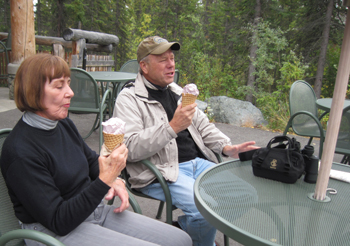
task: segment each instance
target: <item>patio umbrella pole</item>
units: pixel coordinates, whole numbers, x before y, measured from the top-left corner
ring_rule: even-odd
[[[321,163],[316,185],[315,192],[313,197],[314,199],[323,201],[326,197],[326,191],[328,184],[330,172],[332,165],[341,119],[345,97],[346,92],[349,79],[350,67],[350,13],[348,9],[345,27],[344,35],[336,80],[333,96],[330,114],[328,124],[324,146],[324,150],[321,159]]]

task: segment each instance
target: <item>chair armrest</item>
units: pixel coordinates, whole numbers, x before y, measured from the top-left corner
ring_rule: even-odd
[[[65,246],[65,245],[56,239],[44,233],[37,231],[25,229],[18,229],[6,233],[0,237],[0,246],[3,246],[8,242],[15,239],[29,239],[37,241],[45,244],[51,246]]]
[[[130,189],[127,189],[129,196],[129,202],[132,207],[134,211],[135,212],[139,214],[142,214],[142,211],[140,206],[139,205],[139,204],[132,193],[128,190]]]
[[[172,223],[172,210],[173,206],[172,204],[172,200],[169,188],[167,183],[163,176],[153,163],[146,159],[141,161],[156,177],[160,184],[163,190],[165,198],[166,206],[166,222],[170,224]]]
[[[330,113],[326,111],[324,112],[319,116],[318,120],[321,121],[323,117],[327,114],[328,114]]]
[[[142,163],[143,164],[150,169],[151,172],[155,175],[161,186],[164,192],[165,198],[167,204],[172,204],[172,201],[169,188],[164,178],[158,169],[157,169],[155,165],[148,160],[147,161],[146,159],[141,161]]]
[[[291,117],[293,119],[298,115],[304,114],[307,115],[314,120],[320,130],[320,134],[321,136],[324,135],[323,128],[318,118],[316,117],[311,113],[307,111],[300,111],[296,113]]]
[[[1,40],[0,43],[0,52],[4,52],[7,51],[7,46],[6,48],[5,42],[4,44]]]
[[[319,130],[320,136],[313,136],[309,135],[310,139],[309,143],[313,137],[319,137],[320,139],[319,156],[322,156],[323,148],[323,142],[325,138],[325,132],[318,118],[311,113],[307,111],[300,111],[291,116],[288,122],[284,132],[283,135],[286,135],[290,127],[293,127],[292,122],[295,117],[299,115],[306,115],[310,117],[317,125]],[[323,114],[322,118],[324,116]]]
[[[128,188],[126,188],[127,191],[129,195],[129,202],[131,206],[133,209],[133,211],[139,214],[142,214],[142,211],[140,206],[139,205],[139,204],[132,193],[130,192]],[[107,204],[109,205],[113,205],[115,197],[114,197],[110,200],[108,200]]]
[[[288,131],[289,127],[292,127],[292,122],[295,117],[302,114],[307,115],[316,123],[320,131],[320,134],[321,138],[324,138],[324,133],[323,128],[318,118],[316,117],[311,113],[307,111],[300,111],[291,116],[289,120],[286,128],[283,134],[284,135],[286,135],[287,131]]]
[[[108,88],[104,93],[101,101],[101,105],[105,104],[107,99],[109,99],[113,98],[112,97],[112,93],[111,89]],[[108,105],[110,108],[110,100],[109,100]]]
[[[146,159],[141,161],[156,177],[160,184],[163,190],[165,195],[165,199],[168,204],[172,204],[171,196],[170,191],[166,182],[164,178],[160,172],[153,163],[151,163],[148,159],[147,161]],[[219,162],[222,162],[223,160],[220,154],[215,153],[216,156]]]
[[[111,105],[112,91],[109,89],[108,89],[104,92],[100,105],[100,110],[99,108],[100,114],[100,121],[101,121],[99,125],[99,132],[100,130],[99,139],[99,150],[100,152],[103,141],[103,136],[102,132],[103,128],[101,123],[102,123],[104,118],[103,117],[104,110],[103,109],[105,103],[108,98],[108,106],[107,104],[109,117],[110,119],[112,114]]]
[[[219,154],[214,152],[215,155],[219,163],[223,162],[222,156]]]

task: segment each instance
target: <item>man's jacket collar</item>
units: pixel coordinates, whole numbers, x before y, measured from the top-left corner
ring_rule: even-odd
[[[149,97],[147,89],[144,83],[143,79],[146,79],[139,73],[138,72],[135,82],[135,94],[140,97],[146,98],[148,99]],[[173,82],[174,83],[172,83],[168,85],[169,89],[178,95],[181,96],[181,94],[183,90],[180,86]]]

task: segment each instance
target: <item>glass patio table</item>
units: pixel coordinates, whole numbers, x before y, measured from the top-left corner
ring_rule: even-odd
[[[109,86],[109,82],[113,84],[113,103],[115,102],[115,100],[122,88],[125,83],[132,80],[135,80],[137,75],[136,73],[132,73],[115,71],[98,71],[94,72],[88,72],[95,80],[101,83],[101,86],[104,91]],[[103,82],[107,82],[105,87],[103,86]],[[113,107],[114,107],[114,103],[112,106]]]
[[[288,246],[313,245],[349,245],[350,239],[350,215],[349,211],[350,197],[350,184],[339,180],[330,179],[328,187],[336,190],[335,194],[327,193],[328,202],[322,202],[311,199],[315,189],[315,184],[310,184],[303,181],[303,176],[294,184],[288,184],[253,176],[251,161],[242,162],[237,159],[219,164],[201,174],[197,179],[194,186],[195,202],[199,210],[206,220],[227,236],[244,245],[284,245]],[[332,169],[350,172],[350,166],[334,163]]]
[[[327,112],[330,112],[332,102],[332,98],[323,98],[316,100],[316,104],[318,108]],[[350,106],[350,100],[345,100],[344,103],[343,109],[344,109]]]

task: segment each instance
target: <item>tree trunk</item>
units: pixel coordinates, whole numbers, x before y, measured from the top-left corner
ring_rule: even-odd
[[[41,14],[42,16],[41,9],[41,0],[37,0],[36,7],[36,12],[35,12],[37,24],[36,29],[38,35],[42,35],[42,23],[41,18],[42,20],[41,16],[42,18]]]
[[[324,69],[326,59],[326,55],[329,38],[330,27],[331,23],[331,16],[332,16],[334,0],[329,0],[329,2],[327,8],[325,24],[323,31],[322,40],[320,51],[320,55],[318,61],[318,65],[317,69],[315,82],[314,86],[314,90],[317,98],[320,98],[321,92]]]
[[[37,0],[36,6],[36,10],[35,13],[37,25],[36,26],[36,30],[38,35],[42,35],[43,34],[42,29],[42,18],[41,7],[42,3],[41,5],[41,0]],[[42,48],[42,47],[40,44],[38,47],[39,52],[41,52]]]
[[[167,39],[168,39],[167,32],[168,34],[168,18],[169,20],[167,13],[168,15],[168,0],[165,0],[164,16],[165,21],[164,26],[164,38]]]
[[[254,43],[257,34],[256,31],[252,34],[252,43],[250,49],[250,63],[248,71],[248,77],[247,86],[251,87],[251,91],[255,90],[254,89],[255,75],[253,74],[255,71],[255,67],[253,64],[254,59],[255,61],[256,55],[257,47]],[[254,30],[257,30],[256,28],[259,22],[261,15],[261,4],[260,0],[256,0],[255,12],[255,16],[253,24],[254,28]],[[249,92],[246,96],[246,101],[253,103],[254,98],[252,92]]]
[[[63,7],[64,9],[64,4],[63,0],[58,0],[57,3],[57,9],[58,7],[57,16],[57,37],[61,37],[64,30],[64,15],[63,17],[64,12]]]
[[[3,17],[1,17],[1,18],[5,25],[6,26],[9,28],[10,27],[11,19],[9,14],[10,12],[10,0],[4,0],[3,3],[4,4],[3,9]],[[9,30],[10,29],[5,30],[8,32]]]
[[[36,53],[35,45],[34,16],[33,5],[33,1],[21,0],[11,0],[11,14],[12,44],[12,63],[19,64],[26,58]]]
[[[203,16],[203,23],[204,35],[205,37],[209,36],[209,30],[208,32],[209,22],[210,8],[212,4],[213,1],[211,0],[206,0],[205,3],[205,8]]]

